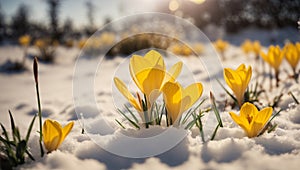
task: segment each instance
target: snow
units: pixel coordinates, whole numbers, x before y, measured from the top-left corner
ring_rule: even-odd
[[[125,125],[129,127],[120,114],[116,113],[114,99],[118,105],[126,101],[111,85],[112,75],[120,64],[126,65],[126,59],[119,57],[109,60],[103,60],[101,70],[104,74],[98,75],[95,81],[95,99],[98,103],[98,110],[88,104],[75,108],[73,103],[72,84],[75,59],[81,50],[74,48],[67,49],[62,47],[58,47],[56,63],[52,64],[39,63],[39,78],[43,112],[43,119],[49,118],[57,120],[64,125],[71,121],[76,121],[73,129],[59,149],[41,158],[39,156],[38,137],[38,122],[35,123],[33,132],[29,143],[30,149],[36,160],[17,167],[17,169],[131,169],[252,169],[298,169],[300,154],[300,106],[295,104],[293,99],[287,93],[291,90],[298,100],[300,95],[299,85],[292,80],[287,79],[286,73],[281,75],[282,81],[279,88],[267,92],[269,99],[265,99],[267,103],[283,89],[284,95],[278,106],[284,110],[272,121],[278,125],[274,132],[266,133],[259,137],[250,139],[246,137],[242,129],[232,121],[227,109],[221,112],[224,128],[220,128],[214,140],[203,144],[197,127],[187,131],[173,127],[169,128],[154,126],[149,129],[143,129],[139,131],[133,128],[122,129],[115,123],[114,119],[122,120]],[[33,116],[37,111],[34,83],[31,67],[31,61],[27,60],[28,71],[12,74],[0,73],[1,86],[0,91],[0,120],[6,127],[10,126],[7,110],[11,109],[15,118],[16,124],[20,127],[21,133],[25,134],[28,125]],[[227,59],[222,63],[224,67],[236,68],[241,62],[256,67],[254,56],[246,57],[237,45],[247,37],[259,38],[265,47],[269,42],[270,37],[280,36],[275,42],[281,43],[284,39],[291,38],[294,42],[296,36],[291,36],[290,28],[271,32],[254,29],[250,29],[235,35],[226,35],[225,39],[231,40],[233,44],[226,52]],[[186,84],[190,83],[190,75],[194,75],[195,80],[201,81],[206,89],[203,93],[203,98],[209,96],[210,84],[204,67],[199,67],[195,57],[186,58],[166,58],[167,62],[174,62],[181,60],[185,63],[183,75],[178,79]],[[0,63],[4,63],[7,59],[20,60],[22,55],[22,48],[15,46],[1,46],[0,51]],[[204,116],[206,140],[211,133],[216,124],[213,113],[209,113]],[[140,140],[129,140],[130,138],[139,139],[156,138],[167,130],[169,134],[163,143],[152,143]],[[115,74],[121,76],[125,83],[130,83],[129,74],[120,69]],[[124,157],[130,150],[137,154],[136,158]],[[165,151],[163,145],[169,142],[175,146]],[[225,95],[215,94],[218,101],[225,100]],[[222,80],[222,69],[213,76]],[[123,156],[112,153],[106,150],[119,151]],[[82,125],[89,134],[81,134]],[[254,73],[251,83],[259,80]],[[266,80],[263,85],[268,89],[270,81]],[[35,48],[30,48],[29,53],[36,54]],[[284,61],[283,68],[289,70],[289,66]],[[183,139],[177,142],[177,136],[183,136]],[[156,150],[162,151],[155,156]],[[80,114],[78,118],[75,109]],[[85,74],[90,77],[94,74]],[[232,111],[238,113],[238,109]]]

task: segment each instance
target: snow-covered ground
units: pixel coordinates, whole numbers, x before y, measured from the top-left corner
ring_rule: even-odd
[[[158,155],[144,158],[128,158],[116,155],[107,151],[104,148],[113,148],[117,150],[125,150],[122,135],[127,135],[137,138],[150,137],[162,132],[166,129],[157,126],[137,131],[132,128],[123,130],[116,124],[115,119],[122,119],[121,115],[117,113],[113,100],[126,101],[120,96],[116,95],[111,82],[114,75],[104,73],[114,73],[120,64],[124,64],[124,58],[119,57],[109,60],[102,60],[101,70],[104,74],[95,78],[95,98],[100,110],[96,110],[88,106],[79,108],[81,112],[84,112],[85,126],[90,135],[81,134],[82,123],[75,112],[73,100],[73,75],[76,58],[81,51],[76,48],[67,49],[59,47],[57,51],[56,63],[52,64],[39,63],[39,79],[44,121],[47,118],[54,119],[64,124],[72,120],[75,124],[73,129],[59,149],[41,158],[39,156],[38,137],[38,124],[36,120],[29,145],[32,152],[36,159],[18,167],[18,169],[147,169],[282,169],[298,169],[300,154],[300,105],[293,104],[293,99],[287,94],[290,90],[300,100],[300,85],[289,79],[285,73],[280,74],[282,81],[279,88],[267,93],[271,99],[282,91],[284,94],[278,106],[284,110],[272,121],[278,125],[274,132],[265,134],[256,138],[247,138],[242,129],[235,124],[227,112],[232,110],[228,108],[220,114],[224,123],[224,127],[219,129],[215,140],[202,143],[198,129],[194,127],[188,131],[186,137],[171,149]],[[27,60],[27,66],[30,70],[20,73],[0,73],[1,86],[0,91],[0,122],[9,127],[9,118],[7,110],[11,110],[20,129],[22,134],[25,134],[26,129],[32,117],[37,111],[35,90],[32,69],[32,61]],[[193,74],[196,80],[201,81],[205,87],[209,87],[210,82],[204,69],[199,64],[199,59],[195,57],[179,57],[185,64],[185,70],[179,80],[183,82],[189,80],[189,74]],[[258,69],[259,65],[251,55],[247,57],[237,45],[231,45],[225,54],[227,59],[221,63],[226,67],[235,68],[242,63],[253,66],[253,70]],[[225,38],[239,44],[241,39],[257,37],[267,46],[268,41],[263,40],[277,35],[281,35],[289,30],[274,32],[248,30],[236,35],[226,36]],[[20,60],[23,53],[21,47],[11,46],[0,47],[0,64],[4,63],[7,59]],[[280,42],[276,38],[275,42],[281,43],[285,39],[299,40],[299,34],[295,30],[293,35],[280,36]],[[210,119],[215,116],[206,115],[206,133],[210,132],[208,127],[215,127],[217,123]],[[256,80],[262,79],[254,73],[250,84],[254,84]],[[136,148],[135,152],[141,152],[138,143],[131,143],[132,147]],[[98,145],[93,141],[100,136],[103,148]],[[291,71],[285,60],[281,69]],[[220,74],[214,75],[222,81],[222,68],[218,68]],[[219,102],[226,98],[220,94],[215,94]],[[179,58],[166,58],[166,62],[173,62]],[[182,133],[182,129],[171,128],[175,133]],[[209,95],[209,90],[205,89],[202,98]],[[268,79],[262,85],[268,89],[269,85]],[[30,48],[29,53],[36,53],[35,48]],[[106,128],[105,123],[111,124],[112,129]],[[150,151],[153,150],[152,146],[143,146]],[[121,74],[122,70],[118,70],[115,75]],[[236,114],[239,110],[233,110]]]

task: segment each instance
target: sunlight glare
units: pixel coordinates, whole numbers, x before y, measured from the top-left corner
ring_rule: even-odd
[[[171,0],[169,3],[169,8],[171,11],[175,11],[179,8],[179,4],[177,0]]]
[[[195,3],[197,4],[201,4],[206,1],[204,0],[190,0],[190,1]]]

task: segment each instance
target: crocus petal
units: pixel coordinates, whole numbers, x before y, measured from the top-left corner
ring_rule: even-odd
[[[245,91],[246,90],[251,78],[252,74],[252,68],[250,67],[248,67],[248,70],[244,64],[241,64],[237,69],[238,74],[240,77],[242,81],[243,86],[242,87],[242,91]]]
[[[227,84],[233,92],[235,95],[237,99],[239,104],[241,104],[243,99],[244,92],[242,88],[243,88],[243,83],[239,75],[233,70],[229,68],[225,68],[224,71],[224,77]]]
[[[143,83],[143,81],[137,78],[136,75],[153,68],[155,68],[158,70],[165,70],[165,65],[162,56],[157,52],[153,50],[151,50],[147,54],[146,53],[144,57],[136,55],[133,55],[130,60],[130,64],[129,67],[131,76],[135,83],[143,93],[144,91],[144,89],[142,85]]]
[[[166,106],[167,112],[168,110],[168,115],[171,116],[172,120],[175,121],[180,111],[181,105],[182,93],[182,89],[180,85],[178,83],[174,82],[167,82],[162,89],[162,90],[164,94],[164,99]]]
[[[169,81],[173,81],[174,82],[176,78],[177,78],[180,73],[182,69],[183,64],[182,62],[178,62],[172,66],[165,75],[164,83],[162,84],[164,84]]]
[[[265,108],[260,111],[259,112],[254,119],[255,121],[256,122],[264,124],[266,124],[269,119],[271,116],[273,111],[272,107],[268,107],[266,108]]]
[[[227,84],[230,88],[231,89],[236,89],[238,88],[237,85],[242,85],[241,79],[240,78],[237,73],[233,70],[229,68],[225,68],[224,71],[224,77]]]
[[[43,139],[45,147],[48,151],[49,152],[50,152],[57,149],[60,143],[60,142],[62,135],[62,130],[60,124],[59,124],[56,122],[48,119],[44,122],[42,132],[43,130]]]
[[[270,117],[271,117],[273,109],[271,108],[273,107],[267,107],[269,108],[265,108],[258,112],[257,113],[253,118],[253,120],[250,125],[250,130],[248,136],[249,137],[254,137],[258,136],[261,131],[262,131]]]
[[[164,61],[160,53],[154,50],[153,50],[149,51],[149,52],[145,54],[144,59],[147,59],[149,63],[153,66],[164,68],[165,66]]]
[[[164,99],[168,113],[172,119],[173,123],[177,123],[176,122],[183,112],[187,110],[189,108],[199,99],[202,94],[203,88],[201,83],[195,83],[191,85],[184,89],[178,82],[167,82],[162,89],[162,90],[164,94]]]
[[[263,59],[265,61],[268,63],[268,57],[266,53],[262,52],[260,52],[260,55]]]
[[[134,108],[140,112],[142,112],[142,109],[139,103],[129,91],[128,89],[123,82],[119,78],[115,77],[114,80],[114,82],[119,91],[123,94],[123,95],[130,103]]]
[[[246,90],[251,79],[252,73],[252,69],[250,65],[247,69],[246,66],[243,64],[242,64],[235,70],[229,68],[225,68],[224,71],[224,78],[227,84],[233,92],[237,100],[239,105],[241,106],[244,98],[244,94]]]
[[[186,111],[189,108],[199,99],[202,94],[203,90],[203,87],[201,83],[195,83],[188,86],[188,87],[183,90],[183,96],[185,97],[189,97],[190,99],[189,103],[187,104],[189,105],[184,105],[184,110],[182,112]]]
[[[143,90],[142,92],[148,97],[149,97],[153,90],[158,90],[160,89],[165,76],[165,72],[164,70],[152,68],[153,69],[146,69],[136,74],[136,77],[138,81],[139,81],[143,88]]]
[[[242,127],[245,132],[248,133],[249,129],[250,129],[249,124],[247,120],[248,119],[246,119],[240,115],[239,116],[237,115],[233,112],[229,112],[229,113],[231,117],[234,121],[237,125],[238,124],[241,128]]]
[[[130,72],[130,74],[135,83],[142,92],[143,90],[143,89],[142,85],[136,77],[136,74],[142,72],[145,68],[150,69],[151,67],[151,66],[147,60],[146,60],[141,56],[133,55],[131,59],[130,60],[129,68]]]
[[[248,130],[247,136],[250,138],[258,136],[262,129],[263,129],[264,125],[262,123],[254,122],[253,122],[251,126],[249,132]]]
[[[252,119],[258,114],[258,111],[256,107],[254,107],[256,106],[248,102],[247,102],[243,104],[241,108],[240,113],[241,117],[246,118],[244,119],[248,120],[248,124],[250,124]],[[251,120],[250,120],[247,118],[251,118]]]
[[[71,122],[69,123],[64,127],[62,129],[62,135],[59,145],[61,145],[61,144],[65,139],[68,134],[69,134],[73,127],[74,123],[75,122]]]

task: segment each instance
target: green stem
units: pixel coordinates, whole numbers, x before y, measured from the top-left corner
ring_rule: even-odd
[[[44,155],[44,152],[42,144],[43,137],[42,130],[42,117],[41,104],[40,100],[39,87],[37,82],[36,84],[36,91],[37,95],[38,107],[38,112],[39,120],[40,130],[39,134],[40,132],[40,137],[39,141],[41,153],[41,157],[45,156]]]

